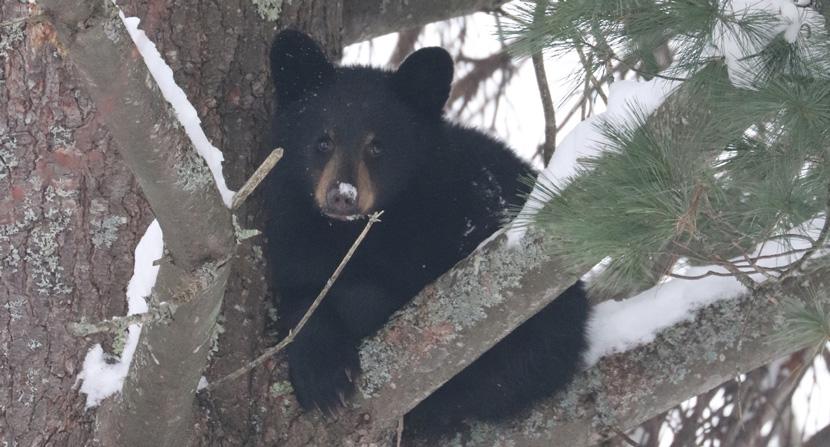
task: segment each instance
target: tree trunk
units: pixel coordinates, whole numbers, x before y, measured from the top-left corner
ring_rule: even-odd
[[[112,342],[104,337],[77,338],[69,334],[65,326],[69,321],[96,321],[126,312],[125,286],[132,273],[132,251],[152,217],[138,186],[116,150],[89,97],[77,80],[74,70],[57,48],[53,28],[47,23],[16,23],[0,27],[0,328],[0,444],[12,446],[89,445],[94,413],[84,411],[84,400],[74,385],[88,347],[95,341]],[[0,22],[28,16],[35,7],[17,1],[0,4]]]

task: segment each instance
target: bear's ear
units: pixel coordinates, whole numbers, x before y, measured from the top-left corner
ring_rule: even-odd
[[[335,68],[327,59],[319,45],[307,35],[298,31],[286,30],[279,33],[275,38],[272,44],[270,53],[271,75],[274,82],[279,103],[283,104],[300,98],[329,82],[334,76]]]
[[[453,73],[453,61],[448,52],[442,48],[436,47],[427,47],[419,50],[408,56],[392,76],[393,86],[398,95],[418,110],[429,115],[440,114],[443,107],[449,96]]]

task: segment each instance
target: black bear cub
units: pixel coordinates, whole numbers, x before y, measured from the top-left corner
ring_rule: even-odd
[[[521,177],[533,172],[503,144],[479,132],[449,123],[441,116],[453,76],[453,61],[442,48],[425,48],[412,53],[395,72],[365,67],[335,67],[315,42],[301,32],[283,31],[272,44],[270,59],[278,106],[273,122],[274,145],[285,148],[284,158],[271,175],[266,195],[268,251],[280,300],[280,329],[286,332],[297,324],[359,233],[368,214],[384,209],[382,222],[374,226],[321,305],[288,348],[290,376],[299,403],[305,408],[333,411],[353,390],[353,380],[360,371],[357,348],[362,339],[380,329],[393,313],[498,229],[506,208],[522,191]],[[585,328],[589,309],[581,284],[577,284],[491,349],[414,410],[443,424],[469,417],[490,419],[508,416],[563,387],[576,372],[586,345]]]

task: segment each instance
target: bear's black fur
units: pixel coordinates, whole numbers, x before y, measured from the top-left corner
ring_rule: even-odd
[[[290,375],[297,398],[303,407],[332,411],[353,389],[352,379],[359,371],[357,347],[361,339],[379,329],[389,317],[427,285],[473,251],[478,244],[497,230],[509,202],[515,202],[522,187],[519,178],[533,172],[502,143],[476,131],[449,123],[441,116],[453,76],[452,58],[441,48],[425,48],[411,54],[395,72],[365,67],[334,67],[313,40],[299,32],[285,31],[276,36],[270,55],[278,105],[273,124],[274,145],[285,148],[285,157],[271,175],[266,198],[268,217],[266,232],[274,282],[280,295],[281,330],[295,327],[365,224],[363,217],[377,210],[384,210],[382,222],[374,226],[321,305],[288,348]],[[581,284],[576,284],[450,381],[417,408],[415,413],[446,423],[468,416],[491,419],[508,416],[563,387],[575,373],[586,345],[585,334],[588,306]]]

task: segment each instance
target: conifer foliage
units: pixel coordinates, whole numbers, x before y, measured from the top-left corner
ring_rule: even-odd
[[[609,85],[622,69],[671,92],[655,111],[640,106],[636,100],[629,103],[627,120],[601,119],[599,140],[584,143],[601,145],[600,155],[582,160],[578,173],[570,182],[538,182],[531,199],[538,202],[538,211],[524,219],[547,229],[568,257],[589,264],[603,258],[610,259],[602,280],[595,282],[616,291],[651,286],[666,275],[682,276],[679,266],[691,264],[717,266],[708,273],[735,276],[747,285],[794,274],[825,248],[828,230],[824,217],[830,207],[830,49],[826,11],[816,2],[781,0],[570,0],[546,3],[543,15],[535,2],[524,2],[512,16],[513,51],[519,54],[579,52],[584,65],[573,77]],[[776,242],[777,254],[787,253],[785,258],[769,256],[762,246]],[[660,54],[670,54],[670,61],[661,61]]]

